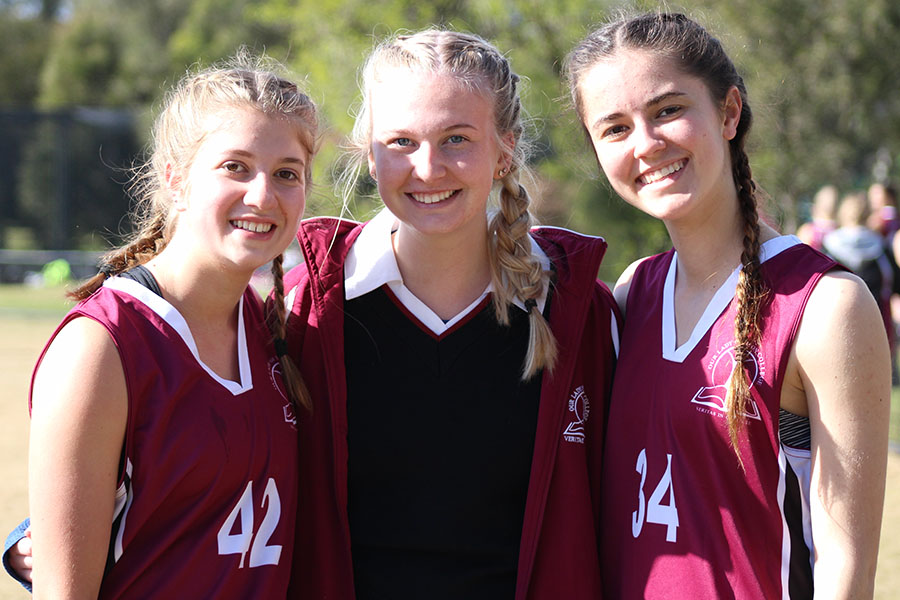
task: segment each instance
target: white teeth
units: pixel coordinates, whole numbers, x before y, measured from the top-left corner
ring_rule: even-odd
[[[672,173],[681,170],[684,166],[686,162],[682,160],[658,170],[644,175],[640,178],[640,182],[644,184],[649,184],[659,180]]]
[[[252,222],[243,220],[230,221],[233,226],[239,229],[245,230],[257,233],[266,233],[272,228],[272,224]]]
[[[451,196],[455,192],[451,191],[442,191],[444,192],[432,193],[411,193],[410,195],[418,202],[426,204],[430,204],[439,202]]]

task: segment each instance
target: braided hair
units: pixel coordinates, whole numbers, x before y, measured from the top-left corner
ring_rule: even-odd
[[[131,190],[136,205],[131,215],[136,229],[124,244],[106,253],[101,260],[99,272],[68,294],[77,301],[88,297],[102,285],[105,279],[146,263],[166,247],[177,225],[173,199],[166,184],[167,169],[173,164],[187,170],[209,130],[210,117],[224,111],[239,109],[252,109],[267,115],[282,117],[294,128],[310,159],[315,155],[318,124],[315,104],[295,83],[277,74],[284,69],[273,60],[253,56],[242,50],[227,63],[184,76],[165,98],[162,109],[154,124],[148,159],[136,168]],[[282,261],[284,256],[280,255],[271,263],[274,282],[273,300],[269,305],[267,320],[282,367],[283,377],[290,401],[296,406],[311,407],[309,394],[297,368],[285,352],[285,316]],[[311,180],[311,159],[306,166],[306,182]]]
[[[524,128],[518,88],[520,77],[512,71],[508,60],[492,45],[476,35],[445,30],[429,29],[409,35],[399,35],[384,41],[375,48],[363,68],[361,80],[363,100],[351,137],[351,166],[343,178],[345,203],[351,197],[371,146],[372,130],[370,108],[371,91],[382,69],[399,68],[451,75],[462,85],[487,95],[493,102],[496,140],[510,159],[510,165],[500,171],[494,186],[500,207],[490,216],[487,233],[493,293],[493,307],[498,323],[509,325],[509,304],[516,298],[524,305],[528,314],[530,331],[528,350],[522,370],[522,379],[527,381],[543,369],[551,369],[556,361],[557,346],[549,325],[538,307],[538,299],[548,284],[550,276],[533,250],[529,231],[535,220],[530,210],[531,197],[520,181],[526,170],[527,143],[523,138]],[[512,144],[503,140],[511,135]]]
[[[719,41],[700,25],[683,14],[661,12],[623,18],[607,24],[591,33],[572,50],[566,61],[565,70],[573,104],[583,123],[584,109],[580,83],[592,67],[600,61],[611,57],[621,48],[651,51],[669,58],[684,72],[703,81],[716,104],[723,105],[729,90],[736,87],[743,102],[735,137],[729,143],[733,180],[737,190],[739,211],[743,222],[741,269],[735,297],[737,311],[735,321],[734,370],[730,379],[726,407],[726,418],[731,443],[741,463],[738,441],[750,395],[751,382],[744,366],[760,338],[760,311],[769,293],[760,275],[760,229],[757,205],[757,186],[753,179],[745,146],[746,137],[753,121],[744,82]]]

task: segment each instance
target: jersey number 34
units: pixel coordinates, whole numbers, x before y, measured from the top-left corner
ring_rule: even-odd
[[[640,486],[638,492],[638,509],[632,512],[632,532],[634,539],[639,537],[645,523],[657,524],[666,526],[666,542],[677,542],[677,528],[679,524],[675,495],[671,472],[672,466],[672,454],[667,454],[667,464],[664,474],[654,489],[647,503],[644,490],[648,470],[646,449],[642,449],[638,456],[635,468],[636,472],[640,474]],[[668,504],[662,504],[668,491]]]

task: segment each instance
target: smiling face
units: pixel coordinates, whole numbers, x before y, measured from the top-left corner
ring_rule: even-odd
[[[197,150],[188,170],[182,175],[170,169],[168,180],[179,219],[172,241],[191,252],[191,260],[251,272],[284,251],[294,237],[305,206],[305,170],[309,157],[293,123],[248,108],[227,110],[211,117],[209,131]]]
[[[372,136],[368,160],[370,172],[376,180],[381,198],[402,225],[424,235],[455,235],[464,240],[486,235],[486,206],[496,175],[508,161],[498,142],[492,103],[485,95],[465,87],[451,75],[426,73],[400,68],[386,68],[372,87],[369,100]]]
[[[730,90],[723,105],[714,102],[705,83],[698,78],[684,73],[669,59],[648,51],[621,49],[609,58],[600,60],[585,74],[579,86],[582,103],[582,119],[589,133],[599,164],[617,193],[628,202],[648,214],[671,224],[692,216],[704,220],[711,211],[736,210],[736,196],[728,141],[735,136],[742,101],[736,87]]]

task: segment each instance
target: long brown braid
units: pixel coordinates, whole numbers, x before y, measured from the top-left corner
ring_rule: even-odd
[[[668,57],[685,73],[701,79],[706,85],[714,101],[722,107],[731,88],[737,88],[743,103],[735,137],[729,142],[733,178],[738,194],[739,210],[744,223],[741,259],[741,270],[735,296],[736,305],[734,359],[735,368],[729,382],[726,416],[731,443],[742,466],[738,441],[750,395],[751,382],[744,366],[760,338],[760,312],[769,293],[760,273],[760,230],[757,203],[757,191],[744,147],[746,138],[752,124],[752,115],[744,83],[720,42],[701,26],[684,15],[675,13],[650,13],[632,17],[626,17],[607,24],[591,33],[575,47],[566,59],[565,70],[574,107],[584,126],[584,114],[580,83],[594,65],[613,56],[621,48],[651,51]]]
[[[734,368],[730,381],[726,403],[726,415],[731,443],[742,465],[738,442],[739,434],[743,426],[752,383],[744,364],[751,359],[752,350],[758,345],[761,335],[759,320],[760,311],[768,295],[768,290],[760,274],[760,232],[755,183],[752,178],[748,157],[742,146],[732,145],[733,174],[738,190],[739,209],[744,221],[743,246],[741,257],[741,269],[735,295],[737,309],[734,324],[735,333]]]
[[[312,411],[312,399],[298,367],[293,359],[287,351],[286,342],[286,308],[284,300],[283,267],[283,253],[272,260],[271,269],[273,280],[273,298],[269,304],[270,308],[267,320],[268,325],[274,336],[276,349],[281,364],[283,381],[288,391],[288,396],[296,408],[300,405],[308,411]]]
[[[491,217],[488,227],[488,243],[493,289],[493,305],[498,322],[509,325],[509,304],[516,298],[527,308],[530,327],[529,345],[522,371],[523,380],[529,379],[543,369],[551,369],[556,361],[557,348],[555,339],[537,304],[549,280],[549,272],[544,271],[539,257],[533,252],[529,230],[534,221],[529,209],[530,197],[520,180],[526,166],[528,143],[523,139],[524,127],[518,89],[519,77],[511,70],[509,62],[494,46],[476,35],[445,30],[429,29],[410,35],[400,35],[380,43],[371,54],[361,73],[363,100],[351,137],[351,167],[342,178],[345,202],[350,198],[371,146],[370,95],[381,69],[399,68],[451,75],[467,88],[485,93],[492,99],[497,140],[509,156],[510,164],[497,174],[499,182],[499,209]],[[503,142],[510,134],[513,144]]]
[[[131,216],[135,224],[135,232],[123,245],[108,252],[102,259],[99,273],[68,294],[76,300],[86,298],[102,285],[105,279],[146,263],[166,247],[177,225],[172,195],[167,184],[167,174],[174,168],[180,175],[187,172],[200,145],[220,114],[237,109],[250,109],[281,119],[293,129],[308,155],[305,171],[306,186],[311,183],[311,163],[317,149],[318,122],[315,104],[294,82],[280,75],[285,69],[274,60],[252,54],[242,49],[226,63],[187,75],[167,94],[161,111],[154,123],[151,147],[147,160],[136,169],[131,191],[135,201],[135,208]],[[283,377],[289,399],[294,406],[311,407],[311,399],[299,371],[286,352],[283,277],[283,258],[280,254],[272,263],[275,297],[268,305],[267,322],[282,365]]]

